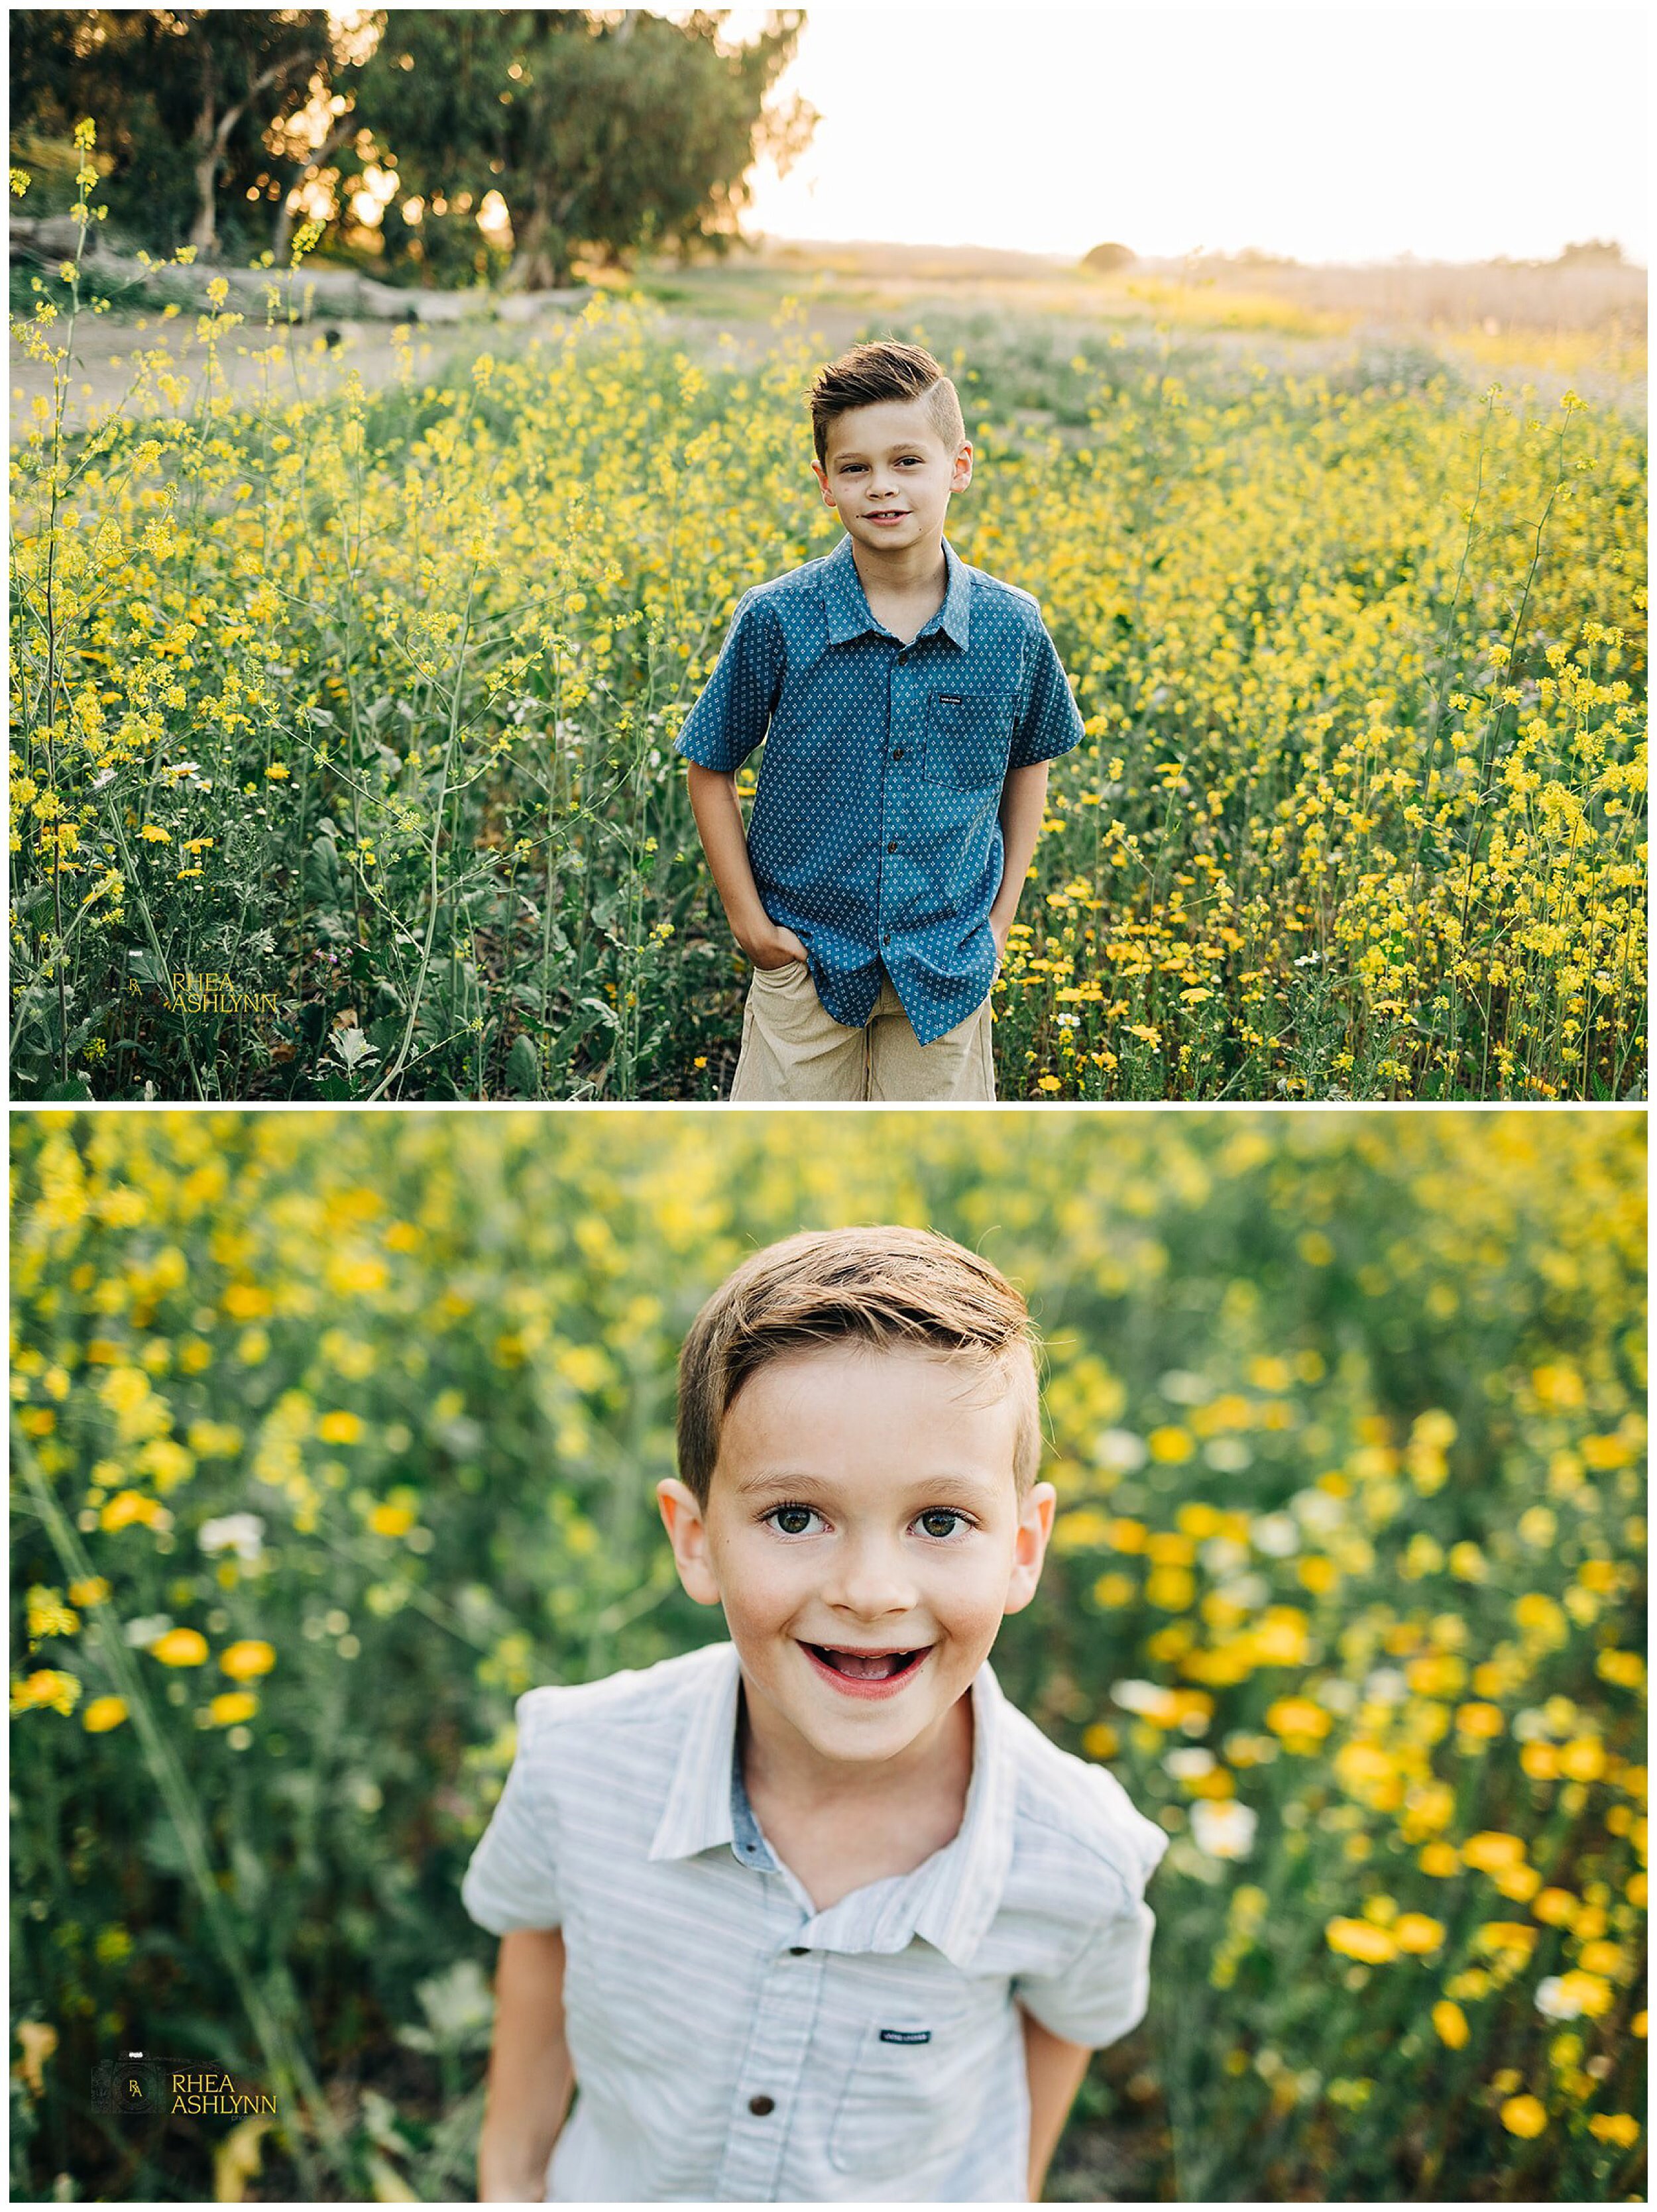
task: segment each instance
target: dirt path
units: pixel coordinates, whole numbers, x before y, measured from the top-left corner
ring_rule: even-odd
[[[370,391],[393,380],[405,349],[421,383],[442,380],[485,350],[505,360],[566,326],[572,308],[562,305],[504,323],[488,316],[415,327],[400,348],[387,321],[342,319],[296,325],[289,334],[241,326],[222,344],[216,366],[222,390],[253,400],[267,385],[281,404],[326,396],[354,369]],[[199,404],[204,371],[191,309],[168,317],[158,310],[82,314],[73,333],[66,422],[76,431],[123,402],[135,417],[178,410],[178,403],[155,393],[131,398],[142,352],[162,347],[183,362],[189,404]],[[781,288],[771,287],[741,301],[729,296],[665,309],[662,327],[704,362],[753,367],[774,340],[771,320]],[[875,286],[850,298],[803,299],[807,323],[829,353],[838,350],[870,323],[947,305],[959,311],[971,301],[972,288],[940,293],[898,286],[888,301]],[[1277,356],[1299,371],[1331,367],[1353,347],[1354,338],[1288,341],[1237,332],[1181,331],[1179,342],[1228,356]],[[53,390],[51,368],[27,357],[13,340],[9,349],[10,429],[14,446],[25,436]],[[1628,380],[1588,371],[1573,380],[1586,398],[1615,406],[1638,403]],[[1547,403],[1573,379],[1531,368],[1503,376],[1513,389],[1529,382]],[[1374,343],[1407,337],[1421,345],[1422,333],[1371,329],[1362,335]],[[1489,375],[1489,368],[1461,361],[1464,374]],[[278,360],[259,359],[275,343],[282,347]],[[1454,348],[1432,347],[1454,362]]]
[[[454,361],[467,362],[485,349],[501,357],[521,350],[533,337],[558,328],[564,318],[552,313],[535,322],[504,328],[482,319],[451,328],[418,329],[401,349],[393,340],[393,325],[382,320],[297,325],[284,345],[284,333],[235,330],[220,348],[217,364],[218,390],[252,400],[268,386],[283,405],[300,397],[315,399],[338,387],[352,368],[370,390],[391,382],[405,352],[421,381],[431,381]],[[67,423],[76,430],[124,400],[135,417],[177,410],[174,403],[155,392],[131,398],[141,353],[164,347],[184,370],[191,403],[200,401],[204,364],[194,337],[194,315],[186,313],[165,320],[158,311],[144,315],[83,315],[77,320],[70,356]],[[15,446],[34,423],[36,400],[50,401],[53,378],[50,366],[26,357],[13,341],[9,357],[11,440]],[[253,357],[269,354],[273,343],[281,348],[278,361]]]

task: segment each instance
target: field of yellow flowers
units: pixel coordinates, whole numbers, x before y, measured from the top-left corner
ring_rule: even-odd
[[[712,895],[672,746],[745,587],[831,546],[839,526],[811,496],[803,393],[818,355],[801,322],[785,319],[757,367],[734,345],[681,350],[652,310],[602,299],[558,337],[437,379],[317,383],[323,338],[289,322],[303,268],[271,273],[264,328],[225,308],[134,329],[130,398],[77,432],[67,421],[73,326],[94,308],[71,261],[66,307],[14,319],[15,347],[58,366],[13,461],[12,1047],[17,1090],[27,1098],[715,1098],[728,1082],[746,973]],[[1053,774],[1050,816],[996,1004],[1001,1095],[1036,1098],[1627,1098],[1643,1082],[1646,435],[1635,413],[1469,382],[1453,363],[1393,346],[1301,373],[1281,335],[1271,365],[1148,318],[1059,352],[1041,318],[924,332],[958,374],[980,459],[951,528],[963,554],[1037,594],[1075,685],[1088,736]],[[264,383],[229,400],[220,370],[231,349],[252,349]]]
[[[457,1882],[510,1759],[513,1698],[527,1686],[647,1664],[710,1632],[673,1580],[650,1488],[672,1467],[673,1359],[688,1318],[744,1252],[795,1227],[891,1218],[935,1225],[986,1251],[1026,1289],[1047,1343],[1047,1461],[1062,1505],[1041,1595],[997,1646],[1003,1684],[1061,1744],[1112,1766],[1172,1839],[1150,1893],[1159,1921],[1148,2022],[1096,2063],[1050,2186],[1055,2197],[1632,2200],[1642,2189],[1645,1864],[1642,1122],[1633,1114],[902,1116],[195,1115],[93,1116],[52,1109],[13,1120],[13,2191],[19,2197],[451,2197],[469,2193],[493,1948],[460,1911]],[[110,2121],[88,2110],[89,2069],[129,2045],[227,2069],[278,2100],[277,2119]]]

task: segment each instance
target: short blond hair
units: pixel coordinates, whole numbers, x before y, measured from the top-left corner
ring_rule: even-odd
[[[859,343],[819,372],[808,395],[818,464],[825,465],[829,428],[834,419],[855,409],[890,401],[921,398],[927,402],[929,416],[947,452],[953,456],[966,438],[964,420],[956,388],[936,360],[923,348],[896,341]]]
[[[765,1364],[787,1354],[832,1343],[858,1343],[881,1350],[930,1352],[1002,1374],[1018,1402],[1013,1470],[1020,1496],[1028,1492],[1039,1463],[1041,1443],[1036,1332],[1023,1297],[991,1263],[942,1235],[899,1225],[797,1233],[757,1253],[736,1269],[703,1305],[685,1338],[679,1356],[677,1434],[679,1476],[702,1506],[707,1503],[726,1414],[744,1384]]]

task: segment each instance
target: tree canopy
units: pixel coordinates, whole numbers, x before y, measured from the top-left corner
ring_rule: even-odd
[[[1107,276],[1132,264],[1136,258],[1131,249],[1119,242],[1105,242],[1094,246],[1082,258],[1080,267],[1089,274]]]
[[[96,120],[100,147],[114,157],[107,191],[113,217],[123,231],[164,250],[188,240],[204,258],[265,244],[272,212],[297,179],[300,165],[274,160],[269,142],[281,143],[284,125],[347,69],[324,9],[17,9],[10,15],[11,131],[67,138],[82,115]]]
[[[511,216],[514,283],[533,285],[564,283],[577,253],[613,258],[640,246],[724,246],[735,233],[746,172],[761,152],[786,162],[804,143],[815,118],[796,101],[783,111],[767,106],[768,94],[795,48],[801,16],[777,15],[751,44],[729,48],[722,40],[722,14],[698,14],[679,24],[639,9],[606,15],[569,10],[393,11],[362,81],[359,111],[396,167],[404,190],[423,204],[419,225],[387,223],[387,250],[393,257],[421,241],[396,233],[423,228],[433,204],[478,205],[490,191],[499,191]]]
[[[511,249],[509,283],[533,286],[566,282],[578,256],[613,259],[642,247],[723,250],[736,234],[749,168],[765,154],[784,168],[808,141],[817,117],[803,102],[776,93],[805,19],[801,10],[774,12],[746,43],[727,39],[727,11],[700,11],[677,21],[641,9],[382,10],[350,18],[314,9],[21,9],[11,15],[12,135],[67,136],[76,117],[91,113],[114,161],[108,199],[119,228],[162,248],[189,240],[205,258],[271,246],[280,256],[300,209],[326,222],[332,244],[368,252],[397,272],[442,282],[485,260],[478,219],[488,202],[491,240]]]

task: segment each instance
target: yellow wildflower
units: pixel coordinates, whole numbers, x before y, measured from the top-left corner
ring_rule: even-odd
[[[1459,2050],[1465,2047],[1470,2037],[1470,2027],[1465,2015],[1459,2005],[1447,1999],[1441,1999],[1433,2006],[1431,2015],[1434,2027],[1441,2040],[1449,2048]]]
[[[1326,1923],[1325,1938],[1330,1948],[1343,1955],[1367,1964],[1383,1964],[1396,1957],[1398,1947],[1391,1933],[1364,1920],[1338,1917]]]
[[[1542,2134],[1547,2124],[1547,2115],[1544,2108],[1537,2098],[1529,2094],[1521,2094],[1507,2100],[1500,2107],[1502,2124],[1508,2132],[1521,2138],[1532,2138]]]

